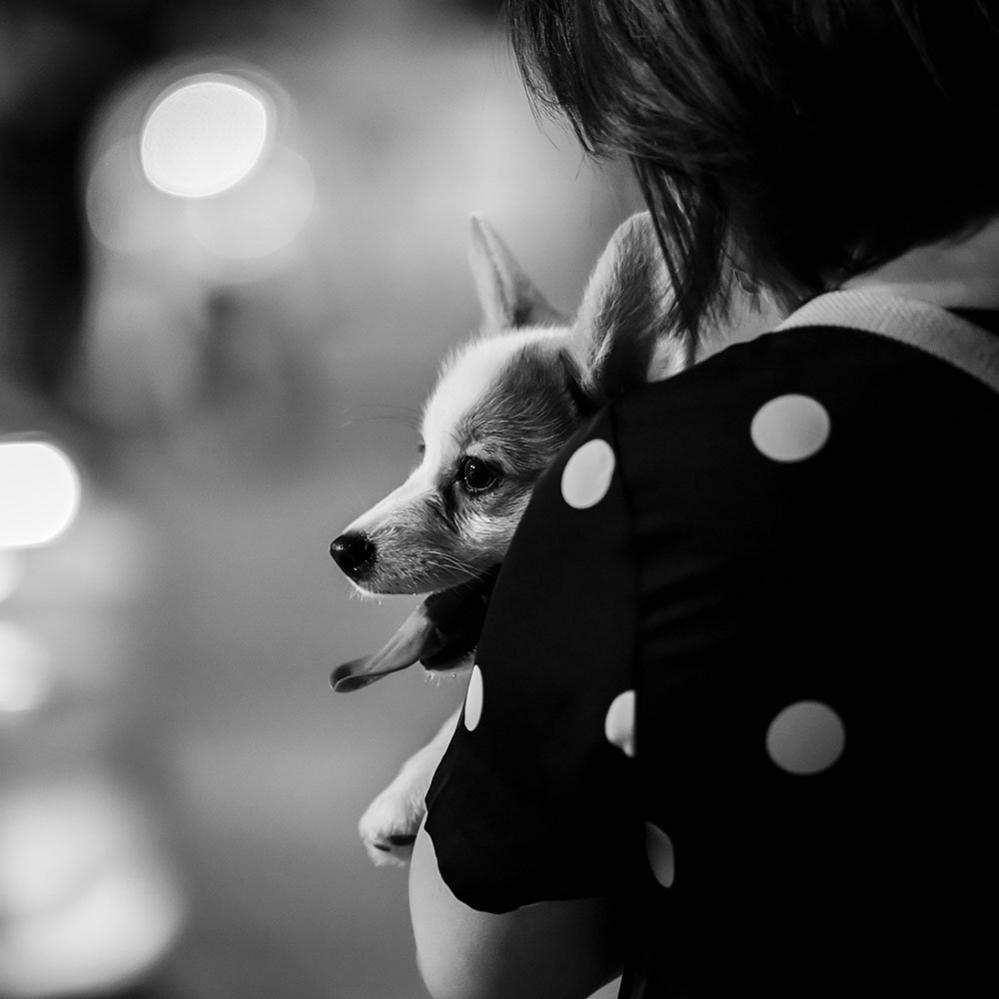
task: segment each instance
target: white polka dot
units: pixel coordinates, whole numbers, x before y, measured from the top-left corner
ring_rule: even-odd
[[[769,726],[766,736],[766,748],[773,761],[781,768],[793,774],[808,775],[823,771],[835,763],[843,751],[845,740],[844,726],[838,715],[828,706],[816,701],[802,701],[789,706],[778,713]]]
[[[481,717],[483,702],[483,682],[481,670],[478,665],[474,665],[471,674],[466,694],[464,713],[464,723],[467,730],[471,732],[476,728]]]
[[[776,398],[763,405],[754,416],[750,430],[752,441],[761,453],[772,460],[780,462],[792,462],[804,460],[816,454],[826,443],[830,432],[830,419],[827,411],[819,402],[808,396],[797,394],[787,394]]]
[[[672,886],[675,878],[675,869],[674,846],[669,836],[653,823],[647,822],[645,828],[646,849],[647,859],[652,873],[658,883],[667,889]]]
[[[595,506],[606,494],[610,484],[615,466],[615,457],[612,447],[604,440],[598,438],[589,441],[578,448],[569,459],[564,468],[561,479],[561,489],[564,500],[570,506],[579,510]]]
[[[635,719],[636,695],[634,690],[628,690],[618,695],[612,702],[605,718],[605,732],[607,740],[613,745],[622,750],[626,756],[635,757]]]

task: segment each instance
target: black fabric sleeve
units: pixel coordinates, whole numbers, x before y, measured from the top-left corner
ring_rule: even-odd
[[[479,910],[500,912],[541,900],[576,898],[612,893],[620,887],[633,835],[630,761],[604,738],[605,715],[614,697],[630,687],[635,628],[636,593],[627,504],[615,460],[612,417],[605,413],[572,440],[539,482],[505,561],[491,602],[471,684],[478,687],[474,717],[467,701],[454,738],[429,789],[427,824],[443,878],[457,897]]]

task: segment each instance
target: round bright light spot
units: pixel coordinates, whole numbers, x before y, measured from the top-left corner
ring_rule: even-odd
[[[0,713],[23,713],[39,708],[49,695],[54,685],[54,678],[50,657],[42,645],[27,632],[8,622],[0,621]]]
[[[675,859],[673,843],[669,836],[655,824],[647,822],[645,827],[646,835],[646,853],[650,869],[657,882],[663,887],[668,888],[674,883],[675,875]]]
[[[618,695],[612,702],[605,719],[605,735],[609,742],[621,750],[626,756],[635,757],[635,726],[636,694],[634,690],[628,690]]]
[[[482,673],[478,665],[474,665],[472,670],[466,695],[464,710],[464,723],[467,730],[471,732],[476,728],[480,721],[483,704],[483,682]]]
[[[802,775],[816,774],[833,765],[841,755],[845,742],[844,726],[838,715],[828,706],[816,701],[802,701],[783,709],[771,722],[766,735],[766,748],[773,762],[790,773]]]
[[[53,540],[67,528],[77,514],[80,497],[79,476],[71,460],[57,447],[41,441],[12,441],[0,443],[0,547],[15,548],[44,544]]]
[[[824,406],[813,398],[799,394],[788,394],[773,399],[760,408],[752,420],[750,434],[753,442],[761,453],[772,460],[780,462],[794,462],[806,459],[814,455],[825,445],[830,433],[830,418]]]
[[[577,509],[584,509],[596,505],[606,494],[611,482],[615,466],[615,456],[613,450],[607,441],[598,438],[589,441],[578,448],[569,459],[564,468],[561,479],[561,489],[563,498],[568,505]]]
[[[269,135],[268,109],[264,101],[250,84],[235,77],[202,77],[192,79],[168,91],[153,107],[147,118],[141,137],[140,155],[144,174],[153,185],[168,194],[191,198],[209,197],[233,187],[249,174],[263,154]]]

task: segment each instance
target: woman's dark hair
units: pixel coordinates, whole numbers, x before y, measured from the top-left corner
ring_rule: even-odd
[[[677,295],[675,322],[694,335],[708,309],[724,304],[732,264],[790,305],[917,246],[971,231],[999,211],[999,0],[507,0],[510,34],[526,85],[537,105],[566,116],[589,153],[630,159],[657,223]]]

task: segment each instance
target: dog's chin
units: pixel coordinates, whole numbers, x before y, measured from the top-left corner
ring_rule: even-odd
[[[377,599],[382,596],[388,595],[392,595],[392,591],[373,588],[370,584],[362,583],[356,581],[348,578],[350,584],[354,593],[364,599]]]
[[[364,599],[377,599],[384,596],[399,595],[420,595],[430,591],[426,589],[409,588],[400,583],[396,583],[372,580],[359,581],[347,578],[355,594]]]
[[[361,597],[367,599],[377,599],[384,596],[401,596],[434,595],[455,587],[469,583],[478,578],[476,574],[456,573],[446,577],[421,578],[400,580],[389,577],[376,577],[359,581],[350,580],[353,589]]]

